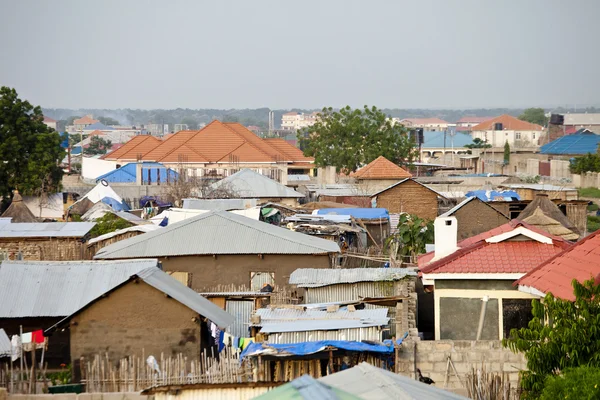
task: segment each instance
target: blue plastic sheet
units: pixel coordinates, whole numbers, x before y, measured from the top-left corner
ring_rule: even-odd
[[[466,197],[477,197],[481,200],[486,202],[500,199],[508,201],[520,200],[520,196],[515,191],[511,191],[507,190],[506,191],[486,190],[477,190],[473,191],[466,192]]]
[[[330,208],[328,209],[321,209],[317,210],[317,215],[348,215],[358,219],[374,219],[389,218],[389,213],[387,209],[383,208]]]

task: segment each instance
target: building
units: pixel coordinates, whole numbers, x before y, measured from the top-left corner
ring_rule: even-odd
[[[573,127],[577,129],[588,129],[596,133],[600,133],[600,113],[568,113],[563,115],[564,119],[563,124],[566,127]]]
[[[573,290],[572,281],[576,280],[581,283],[594,278],[595,284],[600,284],[600,231],[596,231],[587,237],[556,256],[539,265],[515,282],[520,292],[530,294],[537,298],[544,297],[548,292],[559,298],[574,301],[575,297]]]
[[[304,399],[317,399],[340,400],[360,400],[361,398],[353,395],[342,389],[333,387],[318,381],[308,375],[297,377],[292,381],[258,396],[253,399],[259,400],[281,400]]]
[[[472,144],[472,138],[470,134],[458,132],[452,134],[442,131],[425,131],[423,136],[424,141],[420,148],[421,150],[421,160],[426,163],[435,160],[439,160],[450,165],[458,164],[462,156],[468,155],[469,149],[464,146]]]
[[[141,185],[150,185],[174,183],[178,180],[179,174],[173,170],[164,166],[163,164],[154,162],[142,162],[140,163],[128,163],[118,168],[97,177],[96,182],[103,180],[110,183],[135,183]]]
[[[386,208],[390,214],[395,214],[406,213],[416,215],[425,220],[433,220],[439,215],[439,201],[446,198],[439,193],[420,183],[413,179],[408,178],[398,182],[370,196],[373,207]]]
[[[472,137],[481,139],[494,148],[502,148],[507,141],[512,148],[525,148],[538,147],[540,138],[543,133],[543,127],[539,125],[520,120],[510,115],[505,114],[498,117],[493,118],[472,127]]]
[[[99,122],[99,120],[94,119],[92,115],[87,115],[83,117],[78,119],[74,119],[71,129],[67,129],[67,130],[72,131],[77,131],[85,129],[88,126]]]
[[[116,151],[103,156],[104,160],[123,162],[140,161],[159,162],[179,172],[183,172],[192,177],[226,177],[244,168],[251,169],[282,182],[290,174],[314,174],[314,160],[304,156],[299,149],[281,139],[262,139],[238,123],[225,123],[215,120],[198,131],[180,131],[164,140],[135,137]]]
[[[367,246],[375,246],[379,247],[383,245],[384,241],[389,235],[391,229],[390,222],[390,215],[387,209],[383,208],[327,208],[313,211],[313,215],[321,216],[333,222],[352,223],[356,223],[360,226],[366,229],[368,239]]]
[[[86,259],[92,259],[95,254],[101,249],[111,244],[155,230],[162,229],[158,226],[151,223],[149,224],[131,226],[127,228],[121,229],[95,237],[87,242],[87,255]]]
[[[418,263],[422,279],[423,285],[434,292],[435,339],[470,340],[499,340],[508,336],[511,329],[525,327],[529,321],[531,310],[531,300],[536,297],[519,291],[512,284],[543,262],[555,256],[570,246],[570,242],[518,221],[514,221],[460,242],[457,241],[457,219],[453,217],[438,217],[435,222],[435,251],[421,256]],[[484,318],[483,325],[477,322]]]
[[[45,331],[46,334],[52,334],[60,329],[69,328],[71,363],[74,369],[78,367],[81,360],[92,360],[98,355],[116,361],[131,356],[153,355],[157,357],[182,355],[189,359],[198,359],[203,351],[211,346],[211,323],[223,330],[234,321],[233,317],[211,302],[156,267],[149,267],[133,274],[123,282],[102,293]]]
[[[129,279],[131,275],[150,267],[156,268],[158,264],[156,260],[145,259],[129,261],[3,261],[0,268],[0,324],[9,335],[19,334],[20,325],[27,332],[48,328],[87,304],[97,297]],[[49,338],[49,342],[46,358],[51,368],[70,362],[68,333],[58,332]]]
[[[411,178],[412,174],[401,167],[395,164],[382,156],[379,157],[363,167],[352,173],[350,176],[356,179],[357,183],[367,192],[371,193],[385,188],[403,179]]]
[[[540,193],[536,195],[534,199],[520,212],[517,218],[522,221],[527,222],[526,220],[536,216],[529,224],[538,226],[543,230],[554,235],[560,236],[567,240],[576,240],[585,233],[585,229],[581,229],[563,213],[557,205],[549,199],[549,195]],[[585,212],[585,219],[587,216],[587,210],[579,209],[579,213]],[[575,215],[576,210],[570,210],[572,216]],[[557,223],[565,229],[561,229],[556,226]],[[546,217],[542,219],[542,215]]]
[[[458,240],[462,240],[488,231],[492,229],[505,224],[509,222],[509,218],[491,206],[486,202],[475,196],[469,197],[439,217],[455,217],[458,224]]]
[[[84,244],[90,231],[96,224],[92,222],[60,222],[38,223],[12,223],[10,218],[0,218],[0,252],[4,259],[59,261],[66,260],[81,260],[85,258]]]
[[[456,122],[456,126],[457,130],[467,130],[488,120],[494,118],[492,117],[487,116],[485,117],[481,117],[469,116],[467,117],[463,117],[457,121]]]
[[[555,199],[568,201],[569,200],[578,200],[579,195],[577,189],[573,187],[567,187],[558,185],[541,183],[539,184],[515,183],[517,184],[502,184],[498,186],[501,188],[506,188],[517,193],[521,200],[534,200],[538,194],[544,194],[551,200],[555,200]]]
[[[304,198],[304,195],[294,190],[275,180],[269,178],[250,169],[243,169],[219,181],[212,184],[209,188],[215,191],[225,191],[230,192],[231,197],[242,199],[257,199],[259,203],[274,202],[292,206],[299,206],[299,199]]]
[[[600,135],[583,128],[573,134],[560,137],[540,147],[540,154],[546,154],[550,156],[563,156],[567,158],[574,156],[581,156],[590,153],[595,153],[600,143]]]
[[[261,289],[264,283],[269,283],[277,287],[286,287],[289,275],[296,269],[310,265],[315,268],[329,268],[333,266],[334,258],[340,251],[339,245],[331,241],[306,235],[224,211],[205,213],[159,230],[115,243],[100,250],[96,255],[95,259],[128,259],[156,257],[163,263],[163,270],[170,272],[183,272],[189,274],[191,288],[199,292],[209,292],[219,285],[224,284],[249,287],[252,291]]]
[[[185,131],[189,130],[189,126],[186,124],[174,124],[174,132]]]
[[[579,239],[579,235],[565,227],[559,222],[546,215],[545,214],[540,207],[537,207],[531,216],[524,218],[523,222],[553,235],[569,241],[575,241]]]
[[[311,126],[317,122],[318,112],[307,114],[296,112],[289,112],[282,115],[282,122],[281,126],[282,130],[295,131]]]
[[[399,123],[405,126],[410,129],[421,128],[427,131],[443,131],[448,129],[449,123],[439,118],[408,118],[402,119],[396,118],[392,118],[393,123]]]
[[[49,117],[45,116],[43,118],[43,123],[49,127],[55,130],[59,130],[57,128],[57,121]]]
[[[38,220],[33,213],[27,206],[24,202],[22,197],[17,190],[13,190],[13,197],[9,206],[2,214],[0,218],[8,219],[12,223],[31,223],[38,222]]]

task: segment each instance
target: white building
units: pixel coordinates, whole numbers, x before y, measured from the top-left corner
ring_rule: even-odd
[[[403,119],[397,118],[392,118],[393,123],[399,123],[409,128],[422,128],[426,131],[442,131],[448,129],[449,123],[441,119],[437,118],[407,118]]]
[[[507,141],[512,148],[530,148],[539,146],[539,140],[542,135],[544,128],[539,125],[520,120],[512,116],[506,114],[488,120],[471,128],[473,139],[478,138],[488,143],[493,147],[503,147]]]
[[[57,121],[53,119],[46,116],[44,116],[43,119],[43,123],[49,127],[55,130],[57,130]]]
[[[291,112],[283,114],[282,119],[282,123],[281,127],[284,130],[296,131],[303,128],[311,126],[316,122],[318,113],[314,112],[309,114],[300,113],[296,112]]]

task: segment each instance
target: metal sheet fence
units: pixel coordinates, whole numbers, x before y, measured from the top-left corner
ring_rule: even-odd
[[[227,328],[227,332],[233,336],[242,337],[249,337],[249,328],[251,316],[254,309],[254,301],[232,300],[226,300],[226,311],[234,317],[235,319],[234,323]]]
[[[363,341],[363,340],[382,341],[382,330],[378,327],[369,327],[365,328],[344,329],[328,331],[286,332],[268,335],[268,343],[275,344],[280,344],[297,343],[309,341],[334,340]]]

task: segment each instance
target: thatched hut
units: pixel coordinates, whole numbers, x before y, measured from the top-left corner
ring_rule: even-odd
[[[38,222],[38,220],[26,205],[23,201],[22,197],[19,193],[18,190],[14,190],[12,202],[5,212],[0,216],[3,218],[12,218],[12,223],[25,223]]]
[[[519,215],[517,219],[523,221],[532,216],[538,208],[539,208],[544,215],[560,223],[561,225],[579,236],[583,233],[579,231],[573,222],[571,222],[559,208],[558,206],[549,199],[547,194],[537,194],[536,196]]]
[[[569,229],[565,227],[559,222],[551,218],[544,214],[542,210],[538,206],[532,215],[522,220],[524,222],[547,232],[553,235],[561,237],[566,240],[575,241],[579,239],[579,235],[575,233]]]

